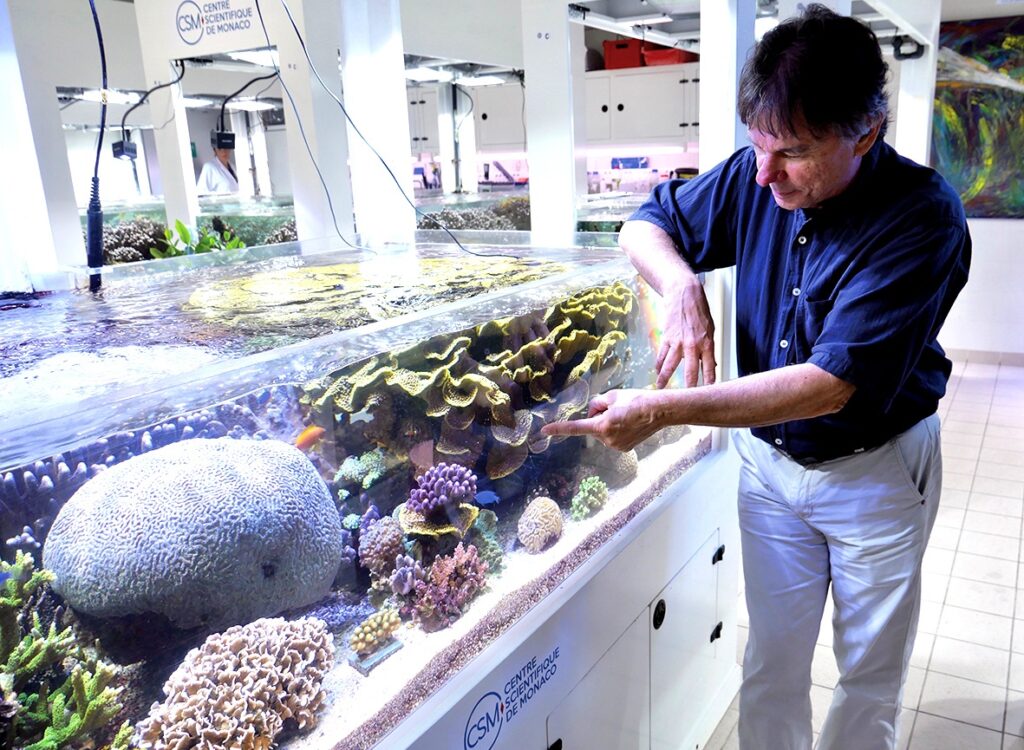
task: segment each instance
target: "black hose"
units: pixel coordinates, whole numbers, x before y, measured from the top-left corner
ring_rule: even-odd
[[[102,276],[99,270],[103,264],[103,215],[99,195],[99,182],[98,171],[102,148],[107,112],[106,93],[108,82],[106,60],[102,32],[94,0],[89,0],[99,45],[102,74],[102,96],[100,127],[89,202],[87,210],[87,260],[90,290],[96,292],[102,285]]]
[[[226,97],[223,101],[221,106],[219,118],[219,130],[224,132],[224,116],[226,104],[233,98],[241,93],[251,85],[257,82],[277,77],[279,73],[275,71],[274,73],[264,76],[254,78],[249,81],[239,89]]]
[[[163,84],[158,85],[150,89],[143,94],[139,101],[129,108],[124,114],[121,121],[122,140],[126,141],[129,140],[125,128],[126,121],[129,115],[137,108],[144,104],[150,95],[156,91],[180,82],[184,76],[186,67],[183,60],[179,60],[180,72],[176,79]]]

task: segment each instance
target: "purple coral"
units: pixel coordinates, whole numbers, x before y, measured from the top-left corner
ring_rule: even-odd
[[[393,592],[399,596],[409,596],[414,590],[416,582],[425,580],[426,574],[419,561],[408,555],[399,555],[395,561],[395,569],[390,578],[390,585]]]
[[[404,553],[404,536],[398,521],[390,517],[385,517],[373,523],[359,535],[358,550],[360,564],[379,576],[388,576],[392,571],[396,557]]]
[[[463,503],[472,502],[477,492],[477,477],[469,468],[456,464],[439,463],[417,478],[418,487],[412,490],[406,508],[428,518],[436,515],[443,509],[452,509]]]
[[[436,558],[427,573],[426,579],[415,583],[414,604],[416,616],[425,630],[432,631],[447,627],[460,617],[469,601],[485,587],[488,563],[478,557],[477,548],[472,545],[465,547],[460,543],[451,555]]]

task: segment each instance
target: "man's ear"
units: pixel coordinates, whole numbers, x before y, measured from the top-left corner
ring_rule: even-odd
[[[859,137],[855,146],[855,156],[860,157],[867,153],[874,144],[877,139],[879,133],[883,122],[884,115],[874,123],[871,129]]]

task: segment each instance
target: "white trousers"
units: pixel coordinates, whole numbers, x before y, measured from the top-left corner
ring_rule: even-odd
[[[810,689],[812,657],[830,583],[834,605],[834,652],[841,675],[818,744],[818,750],[890,750],[896,747],[896,726],[919,614],[922,560],[938,507],[942,475],[939,419],[934,414],[879,448],[805,468],[746,431],[737,431],[737,445],[742,461],[739,489],[739,515],[746,597],[750,623],[740,696],[739,740],[741,750],[808,750],[812,744]]]

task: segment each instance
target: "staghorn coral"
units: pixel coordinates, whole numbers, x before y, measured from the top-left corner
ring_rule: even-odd
[[[99,618],[151,613],[165,616],[176,628],[204,627],[213,629],[311,603],[325,596],[337,572],[342,553],[340,520],[329,491],[309,460],[298,449],[276,440],[254,441],[221,439],[181,441],[134,458],[95,476],[63,507],[43,548],[45,564],[57,574],[53,589],[73,607]]]
[[[426,579],[415,583],[414,601],[415,615],[426,631],[433,631],[447,627],[460,617],[467,605],[485,586],[488,566],[484,560],[479,559],[476,547],[472,545],[465,546],[460,542],[450,556],[438,556],[428,570]]]
[[[373,523],[364,531],[360,534],[358,546],[360,564],[377,576],[389,576],[393,569],[396,557],[404,552],[404,538],[402,529],[398,521],[390,517],[385,517]]]
[[[57,691],[47,695],[42,692],[33,695],[24,705],[27,718],[45,725],[42,738],[26,746],[24,750],[56,750],[70,743],[84,739],[97,730],[102,728],[116,716],[121,707],[117,699],[122,689],[110,687],[116,673],[110,665],[99,662],[90,670],[80,665],[75,666],[71,674]]]
[[[452,510],[464,503],[471,503],[477,494],[477,476],[468,468],[457,464],[448,464],[442,462],[426,471],[416,479],[418,486],[411,491],[406,506],[409,511],[420,514],[428,519],[435,518],[446,511]]]
[[[317,722],[316,714],[326,697],[320,683],[335,661],[333,639],[323,621],[311,618],[289,621],[276,618],[258,620],[208,637],[201,647],[192,649],[164,685],[165,702],[154,704],[148,717],[138,724],[137,742],[141,750],[164,750],[172,748],[213,747],[229,750],[265,750],[270,747],[289,718],[301,729],[312,728]]]
[[[574,520],[581,520],[588,517],[603,507],[608,497],[608,489],[606,483],[598,476],[589,476],[582,481],[577,492],[572,499],[571,508],[571,515]]]
[[[562,512],[558,505],[548,497],[538,497],[530,502],[520,517],[517,525],[518,537],[523,546],[531,553],[535,554],[541,551],[550,543],[560,537],[562,530]]]
[[[351,649],[361,656],[366,656],[375,652],[388,641],[392,639],[394,633],[402,623],[397,609],[391,608],[385,608],[370,616],[357,627],[350,638],[349,643]]]

